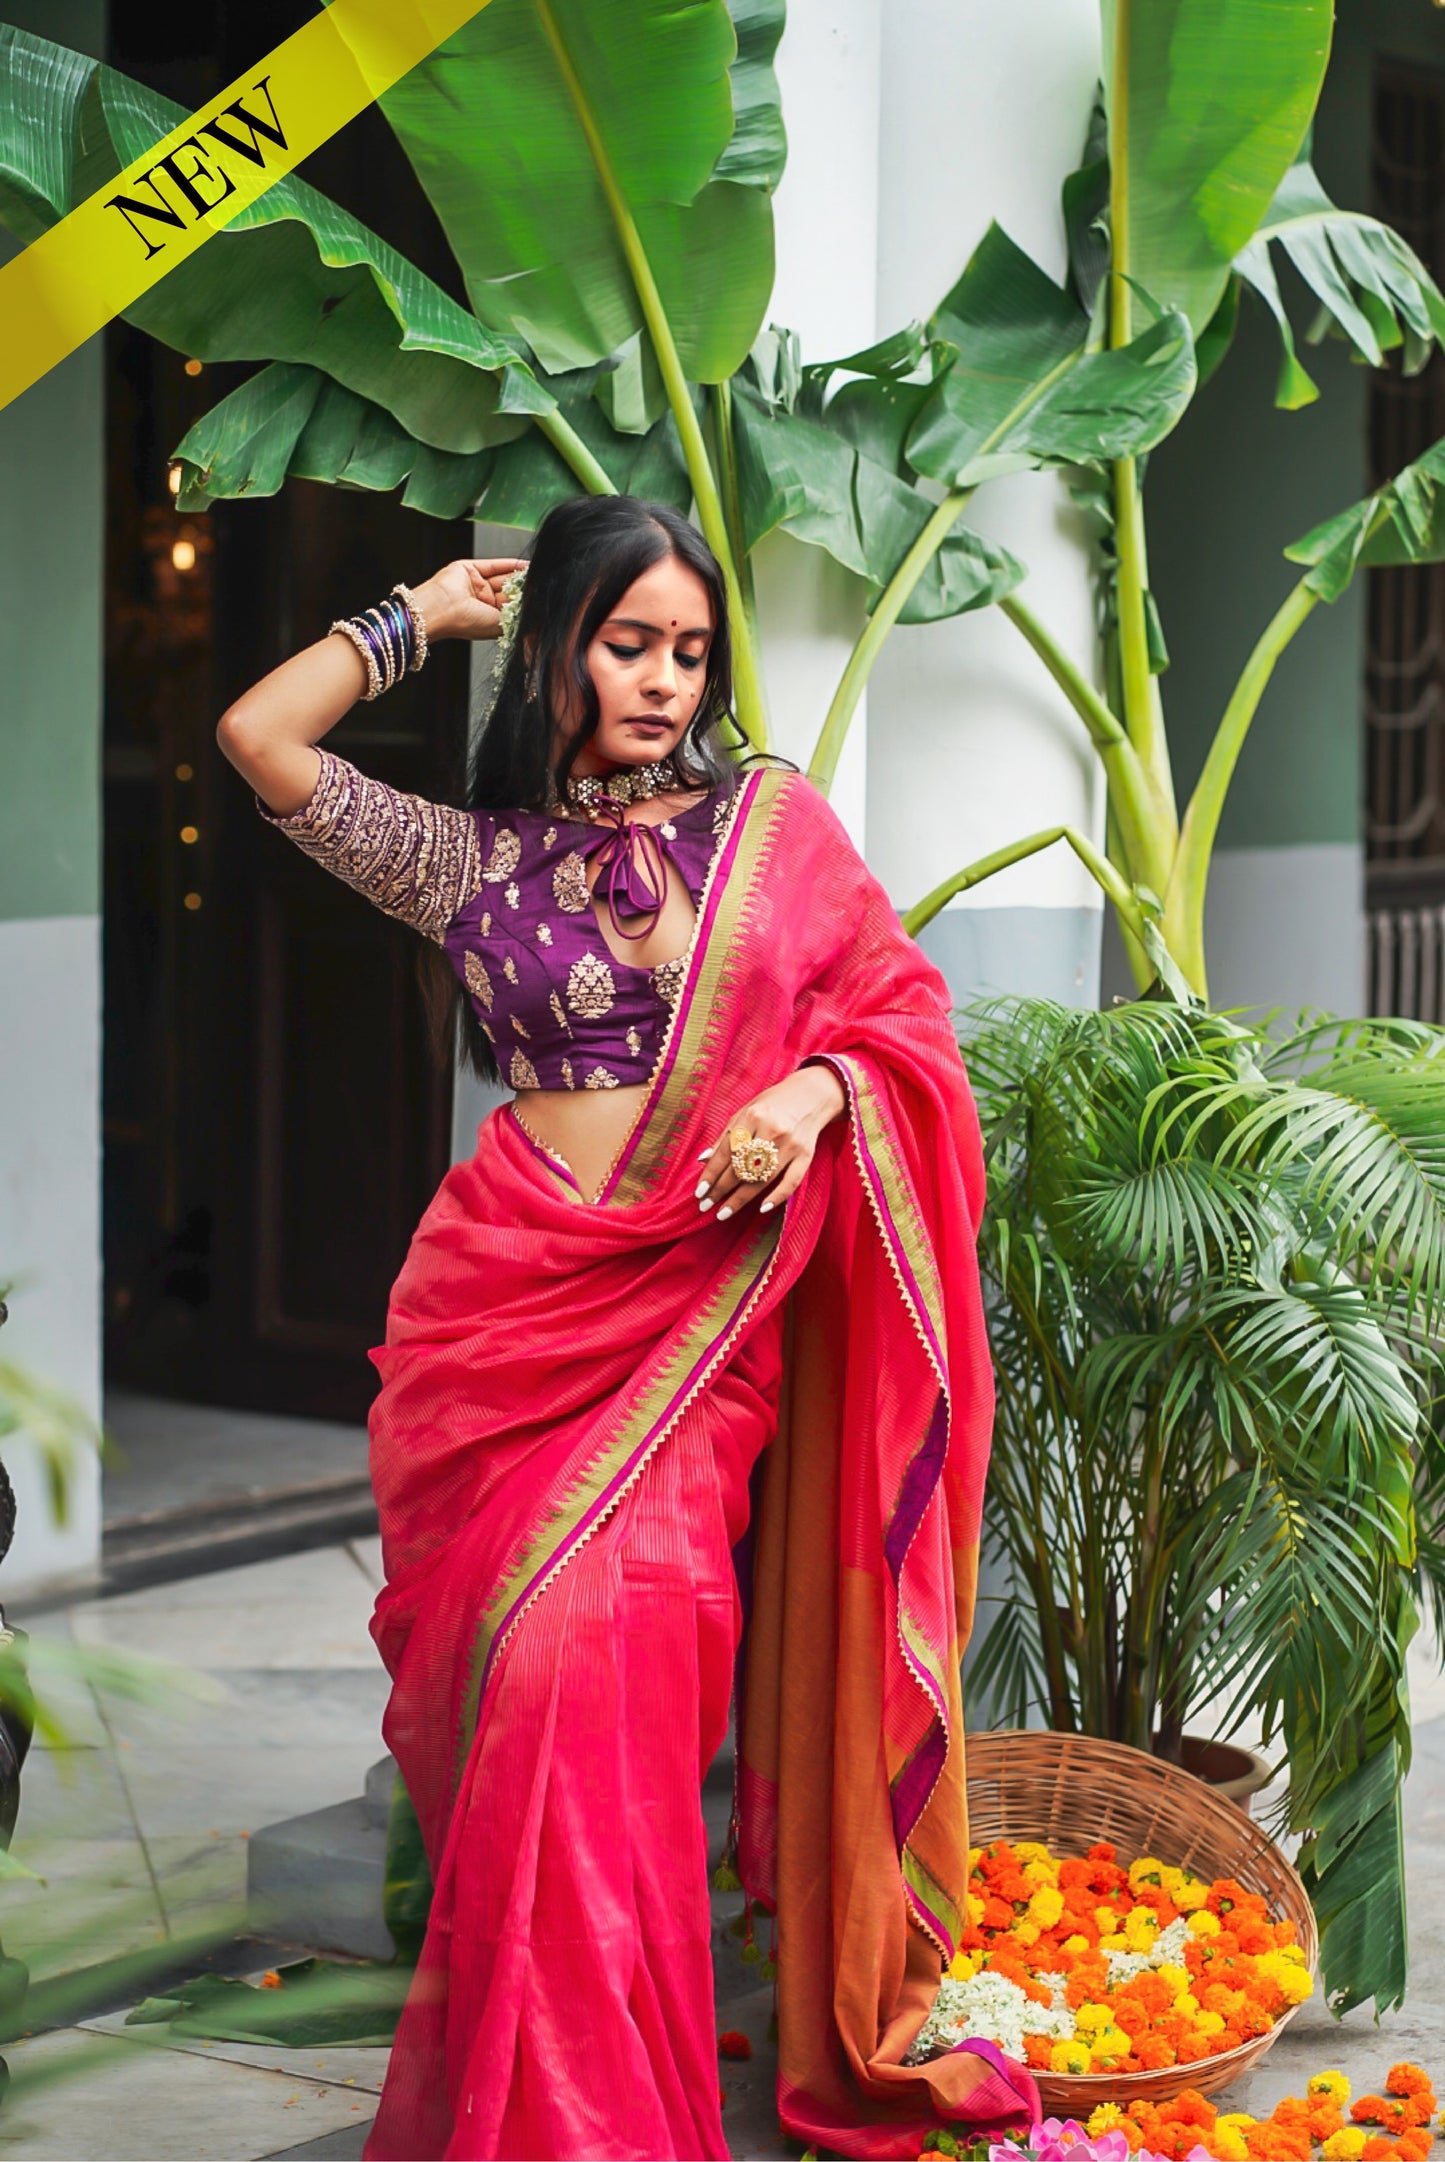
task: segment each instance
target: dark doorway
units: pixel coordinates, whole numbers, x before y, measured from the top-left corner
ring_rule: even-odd
[[[381,1340],[387,1292],[448,1157],[450,1078],[432,1054],[419,991],[419,940],[312,865],[264,823],[214,743],[215,719],[242,689],[343,615],[470,549],[469,525],[445,526],[376,495],[291,482],[279,497],[178,518],[168,482],[168,454],[192,421],[253,370],[197,366],[117,322],[108,335],[105,807],[105,1224],[107,1380],[133,1388],[223,1405],[349,1420],[363,1415],[376,1379],[364,1353]],[[293,0],[188,11],[189,58],[175,54],[176,18],[121,0],[112,6],[112,63],[192,108],[294,29],[310,10]],[[358,706],[327,743],[397,787],[442,794],[468,707],[468,649],[450,643],[386,699]],[[431,210],[379,114],[361,115],[304,172],[454,292],[457,276]]]

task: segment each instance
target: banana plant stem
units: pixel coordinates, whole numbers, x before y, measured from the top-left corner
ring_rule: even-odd
[[[661,373],[692,485],[703,533],[724,571],[732,633],[735,702],[738,722],[755,748],[766,748],[767,740],[760,671],[720,497],[693,401],[646,251],[613,167],[611,157],[548,0],[535,0],[538,19],[547,37],[582,130],[614,223]]]
[[[885,588],[855,644],[831,702],[814,749],[808,776],[825,795],[830,789],[851,721],[877,655],[928,563],[947,537],[973,490],[952,490],[940,501]]]
[[[1177,836],[1177,813],[1158,680],[1150,665],[1147,619],[1147,566],[1143,512],[1135,459],[1116,460],[1112,467],[1118,564],[1118,621],[1124,716],[1129,736],[1148,776],[1157,827],[1171,854]]]
[[[587,492],[596,495],[616,494],[619,490],[585,442],[558,410],[533,415],[537,427],[568,464]]]
[[[997,606],[1034,650],[1082,720],[1104,768],[1108,783],[1110,812],[1133,881],[1161,892],[1166,885],[1171,863],[1159,844],[1152,815],[1152,794],[1145,769],[1116,714],[1016,593],[1004,596]]]
[[[1069,845],[1115,907],[1123,923],[1142,944],[1144,937],[1144,912],[1127,882],[1085,836],[1068,824],[1061,824],[1025,837],[979,859],[940,884],[901,916],[903,928],[915,936],[952,898],[1062,839]]]
[[[1317,603],[1318,597],[1302,577],[1261,634],[1243,668],[1219,724],[1185,814],[1173,870],[1165,895],[1165,939],[1187,975],[1202,988],[1204,967],[1203,916],[1210,860],[1224,804],[1247,734],[1278,659]]]
[[[744,609],[755,652],[761,651],[752,560],[746,544],[732,415],[731,384],[724,381],[708,387],[715,439],[716,468],[719,475],[721,497],[735,564],[737,568]]]

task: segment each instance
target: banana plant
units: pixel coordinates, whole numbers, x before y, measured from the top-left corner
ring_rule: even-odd
[[[1104,0],[1104,89],[1086,161],[1064,186],[1075,330],[1100,368],[1182,321],[1201,382],[1225,359],[1245,292],[1267,307],[1281,339],[1277,404],[1294,410],[1319,394],[1300,359],[1274,266],[1284,256],[1319,302],[1310,336],[1339,335],[1371,366],[1396,350],[1408,372],[1420,368],[1445,334],[1445,301],[1417,257],[1387,225],[1331,203],[1309,161],[1308,134],[1329,51],[1330,0],[1218,0],[1204,39],[1185,0]],[[1072,662],[1017,588],[998,598],[1002,611],[1034,648],[1082,720],[1106,776],[1108,852],[1065,824],[1001,845],[933,889],[903,919],[916,932],[956,894],[1059,840],[1073,847],[1116,908],[1136,980],[1208,998],[1203,909],[1215,839],[1240,753],[1277,660],[1320,602],[1337,598],[1360,565],[1441,560],[1445,536],[1434,510],[1441,461],[1438,447],[1382,490],[1284,550],[1308,568],[1247,653],[1191,797],[1181,806],[1173,780],[1161,685],[1168,650],[1150,590],[1143,499],[1144,444],[1113,446],[1102,435],[1098,450],[1077,462],[1074,491],[1099,517],[1106,640],[1102,691]],[[917,414],[903,447],[906,460],[952,489],[983,480],[976,435],[989,395],[969,396],[967,357],[1017,354],[1035,336],[1034,386],[1045,381],[1047,351],[1018,266],[1007,306],[960,310],[964,359]],[[986,281],[991,235],[960,283],[992,301],[1002,294],[1002,276]],[[835,763],[838,731],[825,728],[819,778]]]

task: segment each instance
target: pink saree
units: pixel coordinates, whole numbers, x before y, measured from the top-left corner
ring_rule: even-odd
[[[709,877],[663,1051],[627,1143],[595,1201],[582,1201],[503,1107],[483,1122],[474,1158],[450,1172],[421,1223],[393,1293],[370,1432],[386,1574],[372,1629],[394,1685],[383,1727],[417,1813],[434,1881],[428,1928],[366,2157],[373,2162],[439,2157],[727,2157],[719,2097],[701,1776],[724,1737],[736,1669],[739,1681],[737,1861],[746,1889],[778,1914],[779,2117],[794,2135],[855,2156],[911,2156],[931,2126],[991,2127],[1036,2115],[1033,2081],[987,2044],[966,2045],[919,2068],[901,2066],[956,1939],[968,1865],[958,1661],[970,1621],[993,1392],[973,1246],[983,1189],[978,1131],[941,976],[908,936],[823,798],[801,777],[766,769],[743,780]],[[755,1091],[817,1057],[833,1065],[849,1096],[795,1198],[774,1215],[703,1216],[693,1199],[698,1157]]]

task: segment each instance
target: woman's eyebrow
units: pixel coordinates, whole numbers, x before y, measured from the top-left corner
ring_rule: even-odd
[[[660,626],[639,619],[615,617],[607,619],[608,623],[639,630],[655,635],[662,635],[662,630]],[[711,625],[690,628],[679,633],[681,637],[711,636]]]

